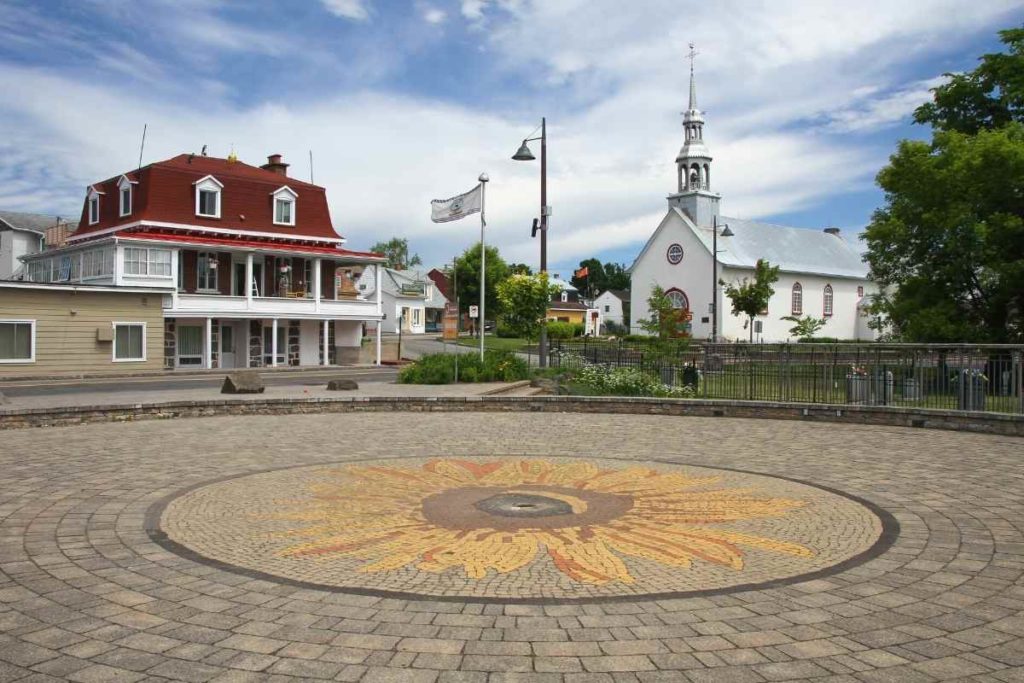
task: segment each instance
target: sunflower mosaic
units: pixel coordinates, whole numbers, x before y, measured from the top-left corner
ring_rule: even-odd
[[[870,511],[852,500],[812,486],[765,476],[704,468],[598,459],[454,458],[385,460],[274,471],[211,484],[171,501],[162,514],[161,525],[169,538],[211,559],[278,577],[332,587],[441,596],[532,598],[563,598],[714,590],[813,572],[864,551],[878,539],[882,525]]]

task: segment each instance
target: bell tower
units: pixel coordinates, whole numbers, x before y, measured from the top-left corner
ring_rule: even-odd
[[[668,196],[669,206],[675,206],[685,211],[698,227],[709,227],[719,212],[720,195],[711,191],[711,172],[712,157],[704,143],[703,137],[704,117],[697,104],[694,70],[694,61],[697,54],[694,44],[689,43],[690,51],[687,55],[690,62],[690,75],[689,106],[683,114],[684,143],[676,158],[677,172],[677,192]]]

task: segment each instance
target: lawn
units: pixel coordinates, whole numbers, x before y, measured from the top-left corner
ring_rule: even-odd
[[[486,335],[485,340],[485,348],[493,350],[510,351],[516,352],[524,350],[524,347],[530,345],[530,341],[520,338],[508,338],[498,337],[491,335]],[[460,337],[457,343],[461,346],[479,348],[480,342],[478,337]]]

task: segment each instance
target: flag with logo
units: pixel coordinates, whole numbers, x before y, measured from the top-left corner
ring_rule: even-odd
[[[481,212],[482,208],[482,185],[477,185],[474,189],[451,198],[431,201],[431,207],[432,211],[431,220],[436,223],[450,222],[461,219],[471,214]]]
[[[588,267],[584,267],[574,272],[575,278],[579,279],[586,278],[589,273]]]

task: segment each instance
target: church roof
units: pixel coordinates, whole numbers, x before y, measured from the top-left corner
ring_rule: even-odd
[[[722,265],[740,268],[754,268],[759,259],[764,259],[785,272],[814,274],[863,279],[868,277],[868,265],[864,262],[858,245],[847,240],[840,234],[834,234],[818,230],[792,227],[735,218],[721,217],[717,220],[720,229],[727,224],[733,233],[732,237],[718,237],[719,261]],[[697,228],[696,233],[710,254],[712,247],[712,228]]]

